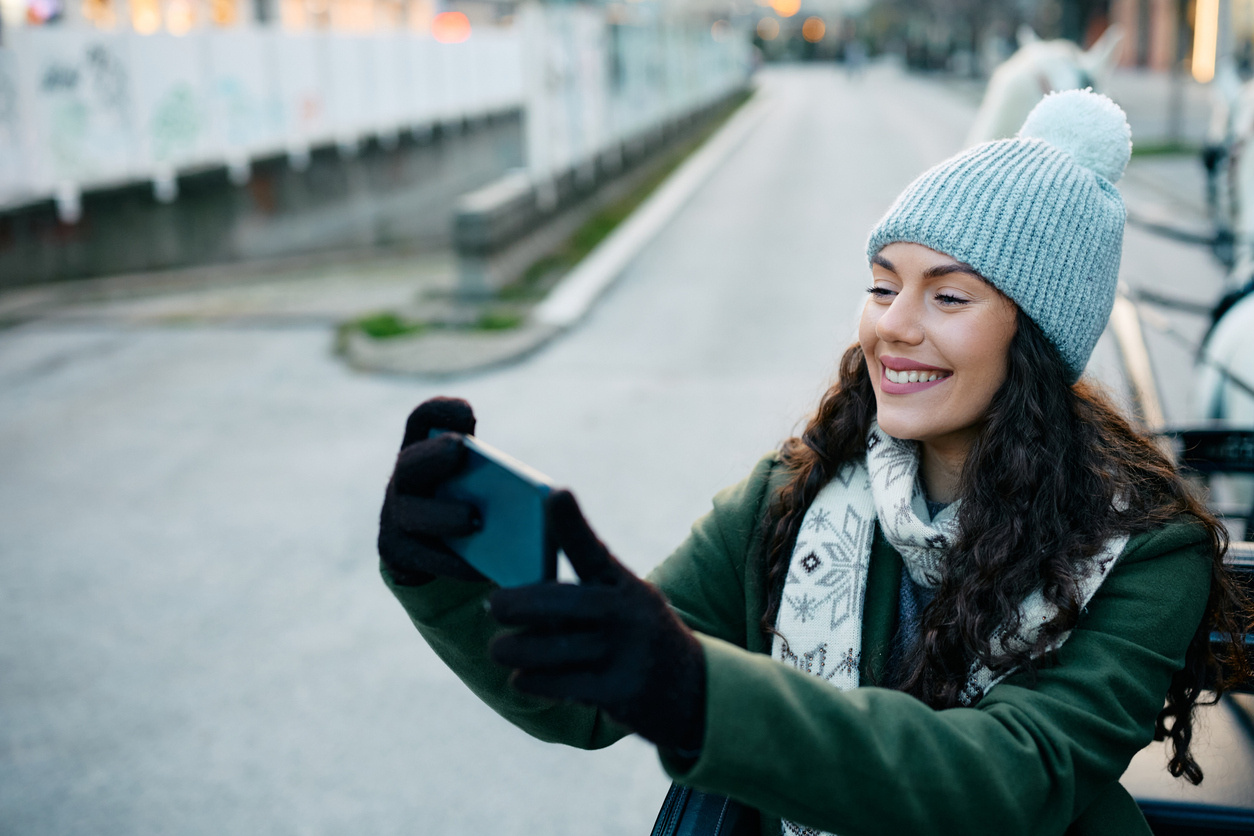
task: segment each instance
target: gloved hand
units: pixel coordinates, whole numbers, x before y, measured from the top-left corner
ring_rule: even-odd
[[[481,524],[477,510],[470,503],[434,498],[433,494],[441,483],[456,474],[465,463],[467,452],[458,434],[473,434],[476,420],[469,404],[460,399],[435,398],[420,404],[409,416],[401,449],[382,506],[377,546],[381,558],[397,583],[403,585],[419,585],[441,576],[471,581],[485,579],[443,542],[443,537],[469,535]],[[433,438],[427,438],[432,428],[452,430]]]
[[[581,584],[547,583],[495,590],[490,597],[491,615],[503,625],[520,629],[495,638],[489,652],[498,663],[515,669],[511,683],[521,691],[547,697],[590,704],[602,708],[610,717],[660,746],[692,756],[700,749],[704,734],[706,682],[703,651],[698,641],[670,608],[663,595],[616,560],[590,529],[570,491],[554,492],[547,507],[550,529],[580,578]]]

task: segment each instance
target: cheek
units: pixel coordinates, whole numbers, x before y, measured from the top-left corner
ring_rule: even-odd
[[[1014,330],[1007,332],[1004,327],[991,333],[984,339],[976,342],[972,347],[977,349],[966,359],[972,368],[982,368],[984,371],[979,382],[983,393],[989,400],[1007,379],[1009,360],[1009,346]]]
[[[876,344],[875,324],[877,317],[870,304],[865,304],[860,317],[858,329],[858,341],[869,358],[872,353],[871,349]]]

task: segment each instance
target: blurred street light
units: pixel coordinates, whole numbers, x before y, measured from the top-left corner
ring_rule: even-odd
[[[158,0],[131,0],[130,7],[133,28],[140,34],[151,34],[157,32],[161,27],[161,12]]]
[[[801,0],[772,0],[771,6],[778,16],[786,18],[791,17],[800,12]]]
[[[436,41],[447,44],[462,43],[469,39],[471,35],[471,25],[467,16],[461,12],[444,12],[435,16],[431,25],[431,34]]]
[[[1197,0],[1196,7],[1192,69],[1193,78],[1200,83],[1205,83],[1214,79],[1218,37],[1220,0]]]
[[[189,0],[170,0],[166,7],[166,20],[167,30],[174,35],[184,35],[194,27],[196,22],[196,9]]]
[[[822,40],[826,32],[826,26],[823,20],[818,17],[811,16],[807,18],[802,27],[802,34],[804,39],[811,43],[817,43]]]

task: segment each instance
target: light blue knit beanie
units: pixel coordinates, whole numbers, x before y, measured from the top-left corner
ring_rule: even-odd
[[[927,171],[908,186],[871,232],[867,247],[868,259],[889,243],[901,241],[921,244],[969,265],[1010,298],[1041,328],[1062,356],[1075,381],[1080,376],[1110,316],[1115,298],[1126,212],[1115,184],[1123,173],[1131,153],[1130,130],[1123,110],[1108,98],[1088,90],[1071,90],[1047,95],[1029,115],[1016,138],[979,144]]]

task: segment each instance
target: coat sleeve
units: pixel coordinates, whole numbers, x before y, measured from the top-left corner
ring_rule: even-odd
[[[486,596],[496,587],[489,583],[466,583],[442,578],[418,587],[398,586],[385,567],[380,568],[385,582],[404,608],[417,629],[440,658],[486,704],[510,722],[538,739],[589,749],[605,747],[629,733],[598,710],[582,705],[557,702],[520,693],[508,685],[509,670],[493,662],[487,654],[488,643],[501,629],[486,612]],[[748,533],[764,494],[775,457],[766,456],[746,480],[717,494],[712,510],[696,522],[688,539],[648,579],[660,588],[682,619],[693,629],[732,642],[744,634],[743,564],[749,541]]]
[[[662,761],[679,782],[735,797],[772,815],[845,836],[885,833],[938,834],[1060,834],[1103,790],[1119,778],[1133,754],[1148,743],[1170,681],[1201,618],[1208,592],[1210,563],[1203,531],[1197,525],[1177,524],[1132,540],[1051,665],[1030,677],[1016,674],[993,688],[976,707],[934,710],[906,694],[869,686],[845,692],[761,654],[750,653],[716,638],[703,638],[708,678],[706,738],[696,762]]]
[[[488,643],[502,629],[487,613],[486,597],[496,586],[490,583],[469,583],[440,578],[418,587],[398,586],[385,567],[380,566],[385,582],[402,605],[416,628],[439,657],[483,702],[507,720],[538,739],[589,749],[604,748],[629,733],[600,712],[583,705],[563,703],[520,693],[508,684],[509,669],[495,663],[488,655]]]

